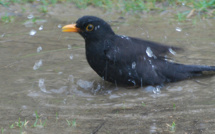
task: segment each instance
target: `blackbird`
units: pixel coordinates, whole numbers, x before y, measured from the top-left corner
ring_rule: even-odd
[[[187,65],[170,62],[164,58],[164,54],[171,53],[178,50],[179,48],[168,46],[158,43],[150,41],[137,38],[120,35],[115,34],[111,28],[109,24],[102,19],[94,16],[83,16],[77,20],[75,24],[66,25],[62,29],[63,32],[77,32],[85,39],[86,57],[89,64],[96,73],[105,80],[116,84],[130,86],[155,85],[160,85],[164,83],[178,81],[194,77],[203,75],[205,71],[215,71],[215,66],[191,65]]]

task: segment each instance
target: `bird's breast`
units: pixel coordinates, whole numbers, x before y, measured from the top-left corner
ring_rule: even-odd
[[[92,69],[96,72],[101,76],[104,74],[106,59],[105,61],[105,56],[104,52],[102,48],[100,48],[96,47],[92,45],[90,46],[86,46],[86,57],[88,62]]]

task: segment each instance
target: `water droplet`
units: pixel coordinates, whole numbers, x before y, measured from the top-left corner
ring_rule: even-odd
[[[119,73],[121,76],[122,74],[122,70],[120,68]]]
[[[127,80],[131,82],[134,84],[135,87],[136,83],[135,80],[129,79]]]
[[[100,25],[99,25],[95,27],[95,31],[96,30],[100,28]]]
[[[29,33],[29,35],[34,36],[35,35],[37,31],[35,30],[31,30]]]
[[[160,94],[161,92],[160,88],[162,88],[160,86],[157,86],[153,89],[153,93],[156,94]]]
[[[73,84],[74,82],[74,76],[73,75],[69,75],[68,80],[72,82]]]
[[[66,104],[67,99],[65,99],[64,98],[63,103]]]
[[[34,15],[32,14],[30,14],[26,17],[29,19],[33,19],[34,17]]]
[[[23,104],[22,109],[27,109],[28,108],[25,104],[24,106]]]
[[[96,94],[96,93],[100,91],[102,87],[100,84],[98,84],[96,89],[92,89],[91,91],[95,96]]]
[[[146,51],[146,55],[147,53],[148,57],[152,57],[156,58],[156,57],[153,53],[150,47],[147,47]]]
[[[63,26],[60,24],[59,23],[58,28],[61,28]]]
[[[135,69],[136,66],[136,62],[132,62],[132,69]]]
[[[2,39],[5,35],[5,33],[4,33],[1,35]]]
[[[63,72],[58,72],[58,76],[59,75],[63,74]]]
[[[108,93],[106,94],[110,94],[114,91],[110,90],[105,91]],[[120,97],[120,96],[119,95],[119,97]]]
[[[43,26],[42,24],[39,28],[40,31],[43,30]]]
[[[72,47],[69,43],[68,48],[68,49],[72,49]]]
[[[128,75],[131,76],[131,72],[128,72]]]
[[[134,84],[135,87],[136,83],[135,80],[130,81]]]
[[[143,81],[141,77],[141,87],[143,87]]]
[[[37,49],[37,53],[40,53],[38,52],[42,51],[42,47],[40,45]]]
[[[70,57],[71,61],[73,58],[73,54],[71,54]]]
[[[95,82],[85,81],[80,79],[77,81],[77,85],[78,85],[82,88],[86,90],[93,87],[93,83]]]
[[[120,35],[120,36],[123,40],[124,38],[128,40],[131,39],[129,37],[124,35]]]
[[[39,79],[39,81],[38,85],[41,90],[41,91],[46,92],[46,88],[44,83],[45,81],[45,79]]]
[[[180,27],[176,27],[176,29],[175,30],[179,32],[183,31],[182,30]]]
[[[45,85],[45,79],[39,79],[38,86],[41,90],[41,91],[47,93],[51,93],[47,91]]]
[[[50,91],[54,93],[61,94],[66,92],[67,88],[67,86],[63,86],[63,87],[58,88],[60,89],[51,89]]]
[[[171,48],[169,48],[169,52],[174,55],[176,55],[176,52]]]
[[[42,61],[41,58],[38,62],[37,61],[33,67],[33,70],[35,70],[39,69],[42,65]]]
[[[154,134],[158,132],[157,131],[156,123],[153,123],[150,127],[150,134]]]

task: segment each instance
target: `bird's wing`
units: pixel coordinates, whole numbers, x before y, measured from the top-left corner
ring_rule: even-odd
[[[160,56],[164,54],[174,54],[176,50],[177,51],[182,50],[181,48],[177,47],[169,46],[159,43],[151,41],[141,39],[130,37],[131,41],[131,42],[133,45],[134,46],[139,47],[137,46],[141,46],[142,50],[141,51],[147,50],[147,48],[150,48],[155,56]]]
[[[161,58],[163,59],[164,54],[172,53],[173,54],[178,50],[182,50],[182,49],[175,47],[168,46],[154,42],[140,39],[131,37],[124,36],[120,36],[116,35],[113,39],[105,41],[105,54],[108,59],[113,61],[122,60],[130,61],[137,60],[138,57],[142,57],[149,58],[153,57],[156,58]],[[123,56],[123,60],[122,58]]]

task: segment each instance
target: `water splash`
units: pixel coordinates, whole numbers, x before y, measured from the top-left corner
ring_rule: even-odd
[[[182,30],[180,27],[176,27],[176,29],[175,30],[179,32],[183,31]]]
[[[51,93],[47,91],[45,85],[45,79],[39,79],[38,86],[42,92],[47,93]]]
[[[131,79],[128,79],[128,81],[132,82],[134,85],[135,87],[136,85],[136,81]]]
[[[81,79],[80,78],[77,82],[77,86],[78,85],[82,88],[86,90],[92,88],[93,87],[93,83],[95,82],[85,81]]]
[[[96,94],[96,93],[100,91],[102,87],[98,82],[97,88],[96,89],[92,89],[91,91],[95,96]]]
[[[174,55],[176,55],[176,52],[171,48],[169,48],[169,52]]]
[[[122,71],[123,70],[119,69],[119,74],[122,75]]]
[[[58,72],[58,76],[59,75],[63,74],[63,72]]]
[[[157,86],[153,89],[153,93],[156,94],[160,94],[161,92],[160,88],[161,90],[161,87],[159,86]]]
[[[136,62],[132,62],[132,69],[135,69],[136,67]]]
[[[37,53],[40,53],[38,52],[42,51],[42,47],[40,45],[37,49]]]
[[[96,30],[100,28],[100,25],[99,25],[95,27],[95,31]]]
[[[128,75],[131,76],[131,72],[129,70]]]
[[[51,89],[50,91],[57,94],[61,94],[66,92],[68,87],[66,86],[62,86],[64,87],[60,87],[59,89]]]
[[[42,24],[39,28],[40,31],[43,30],[43,26]]]
[[[114,99],[122,97],[121,96],[114,94],[110,94],[109,99]]]
[[[143,87],[143,83],[142,76],[140,80],[141,84],[141,89]]]
[[[58,28],[62,28],[62,25],[60,24],[58,24]]]
[[[64,99],[63,102],[65,105],[67,103],[67,99]]]
[[[26,17],[29,19],[33,19],[34,17],[34,15],[32,14],[30,14]]]
[[[33,70],[35,70],[39,69],[42,65],[43,64],[41,58],[38,62],[37,61],[33,67]]]
[[[150,127],[150,134],[154,134],[157,133],[157,128],[156,123],[153,123]]]
[[[5,33],[4,33],[1,35],[2,39],[5,35]]]
[[[148,57],[152,57],[156,58],[156,57],[153,53],[150,47],[147,47],[146,51],[146,55],[147,53]]]
[[[69,75],[68,80],[68,81],[72,81],[70,82],[74,83],[74,76],[73,75]]]
[[[124,35],[120,35],[120,36],[123,40],[124,38],[128,40],[131,39],[129,37]]]
[[[29,35],[34,36],[37,32],[37,31],[32,29],[29,33]]]
[[[71,61],[73,58],[73,54],[71,54],[70,57]]]
[[[72,47],[69,43],[68,48],[68,49],[72,49]]]

